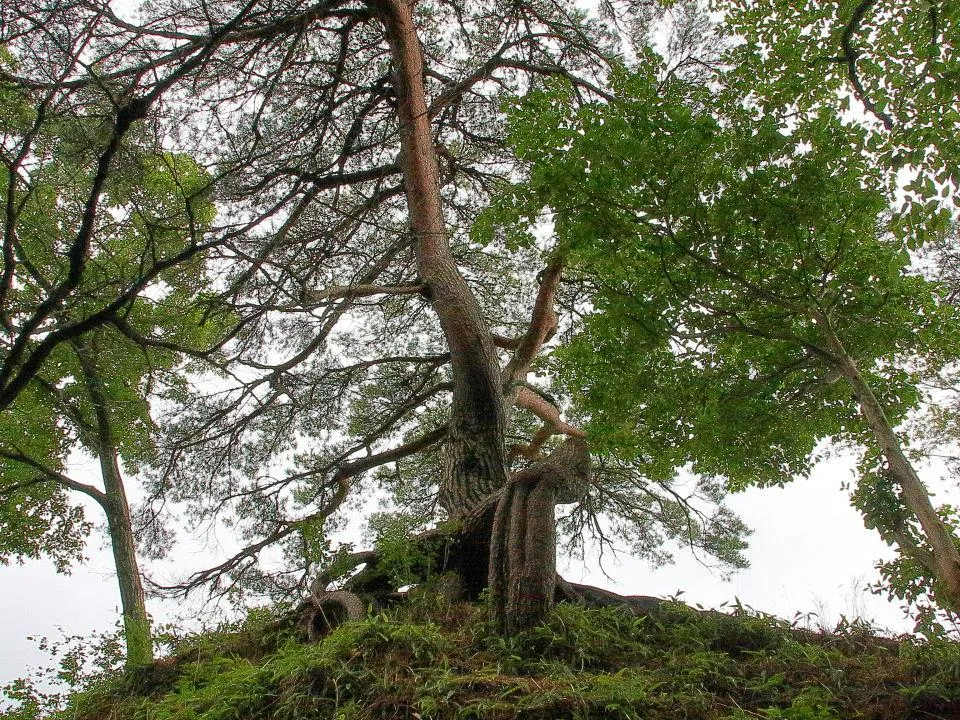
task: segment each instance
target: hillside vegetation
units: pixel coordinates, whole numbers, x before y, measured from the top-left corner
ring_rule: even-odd
[[[944,641],[930,644],[874,636],[865,624],[845,624],[832,633],[806,631],[777,619],[737,609],[732,615],[703,611],[670,601],[641,616],[620,608],[589,609],[564,603],[556,607],[547,623],[507,640],[487,633],[486,609],[422,592],[408,604],[341,626],[316,643],[307,643],[295,611],[276,616],[260,611],[238,626],[185,639],[170,656],[148,667],[102,679],[72,698],[60,717],[75,720],[268,720],[411,718],[510,720],[605,718],[650,720],[778,718],[794,720],[936,718],[960,718],[960,645]]]

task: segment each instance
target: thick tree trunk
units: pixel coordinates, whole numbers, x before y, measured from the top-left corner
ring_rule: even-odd
[[[932,551],[932,562],[928,568],[935,576],[938,582],[937,600],[942,605],[960,613],[960,555],[953,534],[940,518],[932,504],[928,493],[913,466],[906,456],[880,402],[835,333],[828,328],[827,333],[828,348],[835,357],[840,373],[852,388],[862,413],[879,445],[891,477],[900,487],[904,503],[917,520]],[[910,548],[903,548],[906,553]]]
[[[586,442],[579,438],[569,438],[545,460],[516,474],[505,489],[496,509],[492,532],[489,569],[489,581],[492,629],[498,633],[511,636],[544,620],[554,601],[554,590],[557,582],[555,505],[559,502],[573,502],[583,496],[590,476],[590,460]]]
[[[504,436],[506,415],[497,357],[491,334],[476,299],[457,267],[451,252],[441,205],[439,174],[425,92],[423,55],[413,20],[413,4],[400,0],[371,0],[371,7],[384,25],[391,50],[401,143],[401,164],[419,272],[450,349],[453,380],[453,395],[448,439],[445,448],[445,474],[441,484],[440,503],[453,518],[462,518],[492,493],[506,484],[506,463]]]
[[[129,507],[122,476],[119,468],[117,447],[108,402],[102,390],[100,376],[93,361],[86,354],[86,349],[78,347],[77,352],[84,375],[85,384],[95,410],[96,422],[90,444],[98,456],[104,487],[105,501],[101,502],[106,517],[120,593],[126,649],[126,666],[133,667],[147,664],[153,661],[152,635],[145,600],[145,596],[138,564]]]
[[[512,636],[543,621],[553,605],[556,572],[555,489],[547,482],[539,481],[536,477],[524,478],[522,473],[507,486],[497,509],[491,538],[489,576],[491,629],[498,634]]]
[[[556,327],[552,304],[562,264],[555,260],[545,271],[529,333],[521,339],[513,359],[502,374],[491,333],[477,301],[462,275],[452,254],[443,216],[438,168],[424,85],[424,60],[413,19],[414,4],[403,0],[368,0],[384,26],[392,56],[401,144],[400,158],[419,273],[450,349],[453,384],[451,414],[445,446],[445,465],[440,490],[440,503],[453,519],[464,520],[465,532],[477,544],[491,537],[489,561],[483,563],[478,552],[459,546],[465,561],[460,571],[464,588],[474,588],[488,579],[494,599],[492,617],[495,629],[512,634],[541,620],[554,601],[556,532],[554,508],[558,495],[570,495],[570,486],[584,490],[589,473],[589,456],[583,439],[569,440],[537,468],[519,474],[507,489],[507,458],[504,440],[508,401],[519,397],[518,385],[540,348]],[[499,490],[504,489],[490,537],[490,522],[478,529],[474,515]],[[551,430],[558,427],[559,412],[543,418]],[[508,399],[504,384],[512,388]]]

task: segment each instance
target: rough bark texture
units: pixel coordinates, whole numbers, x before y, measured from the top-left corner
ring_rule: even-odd
[[[932,551],[932,562],[921,557],[915,558],[925,564],[938,580],[937,601],[956,612],[960,612],[960,556],[953,534],[940,518],[932,504],[928,493],[912,464],[907,458],[881,404],[836,335],[832,330],[827,330],[828,347],[834,356],[840,373],[852,388],[862,413],[879,445],[891,478],[899,485],[904,503],[917,519]],[[911,554],[909,548],[903,548],[904,552]]]
[[[346,621],[360,619],[366,614],[366,605],[358,595],[347,590],[313,592],[311,596],[312,604],[305,621],[309,641],[315,642]]]
[[[96,419],[94,439],[104,485],[105,500],[101,504],[106,516],[121,599],[127,667],[150,664],[153,660],[152,638],[141,577],[137,559],[129,506],[121,473],[119,468],[117,447],[107,399],[102,391],[100,377],[94,364],[81,348],[78,352],[86,386],[94,407]]]
[[[450,350],[453,386],[439,502],[453,519],[463,521],[465,527],[454,548],[447,548],[467,593],[478,593],[487,577],[494,597],[494,626],[510,634],[541,619],[553,603],[556,535],[554,509],[557,500],[584,488],[589,475],[589,457],[582,434],[562,423],[556,407],[545,409],[529,398],[525,406],[543,419],[546,428],[527,457],[532,457],[546,438],[558,432],[581,436],[569,440],[545,461],[518,474],[503,492],[494,516],[486,510],[488,502],[507,485],[507,458],[504,440],[509,408],[524,394],[521,387],[532,362],[557,325],[553,302],[563,261],[554,259],[540,276],[541,284],[528,332],[518,340],[513,357],[502,373],[491,333],[477,301],[458,268],[450,248],[442,210],[438,167],[423,78],[424,60],[413,17],[414,4],[399,0],[369,0],[369,5],[383,25],[390,46],[401,143],[400,159],[419,274]],[[376,578],[370,566],[360,575]]]
[[[556,581],[556,531],[554,510],[557,502],[574,502],[585,490],[590,474],[589,453],[585,442],[578,438],[569,438],[545,460],[516,474],[506,488],[497,506],[493,524],[490,551],[489,578],[491,609],[491,623],[494,631],[509,636],[543,621],[553,604]]]
[[[100,451],[100,464],[110,508],[107,514],[108,526],[121,600],[127,656],[126,663],[128,667],[148,664],[153,661],[152,637],[149,618],[146,609],[145,596],[136,554],[136,547],[130,520],[130,512],[115,453]]]
[[[424,68],[423,55],[413,20],[413,5],[400,0],[373,0],[370,5],[383,24],[391,50],[401,142],[400,158],[419,273],[450,349],[453,380],[452,406],[445,452],[445,475],[441,483],[440,503],[453,518],[463,517],[506,482],[506,455],[503,441],[506,415],[499,366],[493,341],[476,299],[460,272],[450,250],[441,204],[439,174],[423,78]]]

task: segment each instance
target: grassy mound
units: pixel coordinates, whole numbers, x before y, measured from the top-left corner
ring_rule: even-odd
[[[799,631],[776,619],[748,614],[702,613],[682,605],[667,604],[640,618],[619,609],[592,610],[560,604],[547,624],[508,641],[486,633],[483,607],[423,602],[341,627],[317,644],[305,644],[292,621],[252,622],[231,631],[197,637],[153,667],[107,679],[73,698],[62,716],[74,720],[259,720],[418,718],[496,720],[582,718],[662,720],[775,718],[811,720],[838,718],[960,718],[960,644],[922,645],[875,637],[856,627],[832,635]]]

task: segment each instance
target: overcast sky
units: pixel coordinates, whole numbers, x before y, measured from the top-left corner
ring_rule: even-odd
[[[792,619],[796,613],[816,613],[831,625],[842,613],[848,617],[863,615],[896,632],[908,631],[911,627],[897,605],[863,591],[862,587],[877,580],[874,562],[891,554],[875,533],[864,529],[860,516],[851,508],[840,484],[853,478],[850,463],[835,459],[818,467],[809,480],[798,481],[785,488],[753,489],[732,497],[731,504],[755,531],[747,553],[752,567],[726,582],[684,552],[678,552],[676,565],[654,570],[625,556],[605,559],[606,578],[595,564],[585,569],[577,562],[566,567],[561,557],[560,570],[569,580],[603,586],[620,593],[667,596],[683,590],[682,600],[715,608],[736,598],[753,609]],[[48,660],[27,636],[59,637],[58,626],[71,635],[111,629],[118,619],[119,598],[110,555],[96,537],[89,547],[90,561],[67,576],[57,575],[48,561],[31,562],[24,566],[0,567],[0,676],[1,685]],[[211,563],[210,549],[180,551],[174,567],[184,573]],[[182,606],[149,602],[151,612],[160,623],[172,619]]]
[[[655,570],[624,555],[606,559],[603,573],[594,561],[585,567],[576,562],[565,567],[562,557],[558,565],[566,579],[602,586],[619,593],[669,596],[681,591],[684,602],[713,608],[738,600],[753,609],[793,620],[795,614],[811,613],[810,624],[834,624],[840,615],[870,619],[893,632],[907,632],[913,627],[896,604],[862,590],[878,580],[875,562],[893,556],[874,531],[866,530],[841,485],[854,479],[850,463],[836,458],[819,466],[810,479],[796,482],[785,488],[751,489],[732,498],[730,504],[754,531],[747,554],[751,567],[728,582],[680,550],[674,565]],[[75,567],[71,576],[58,575],[48,560],[0,568],[0,686],[50,660],[28,636],[59,638],[59,628],[71,635],[111,630],[119,619],[119,598],[111,557],[102,535],[91,538],[88,563]],[[214,563],[209,548],[179,550],[173,566],[183,575]],[[148,600],[148,606],[156,622],[168,622],[184,612],[183,605]],[[134,3],[125,1],[110,3],[121,13]],[[100,522],[96,507],[91,507],[89,517]],[[924,481],[936,480],[938,473],[926,473]],[[953,504],[960,504],[960,493],[952,492]],[[948,497],[935,497],[935,505],[947,501]],[[201,617],[204,612],[200,607],[192,612]]]

